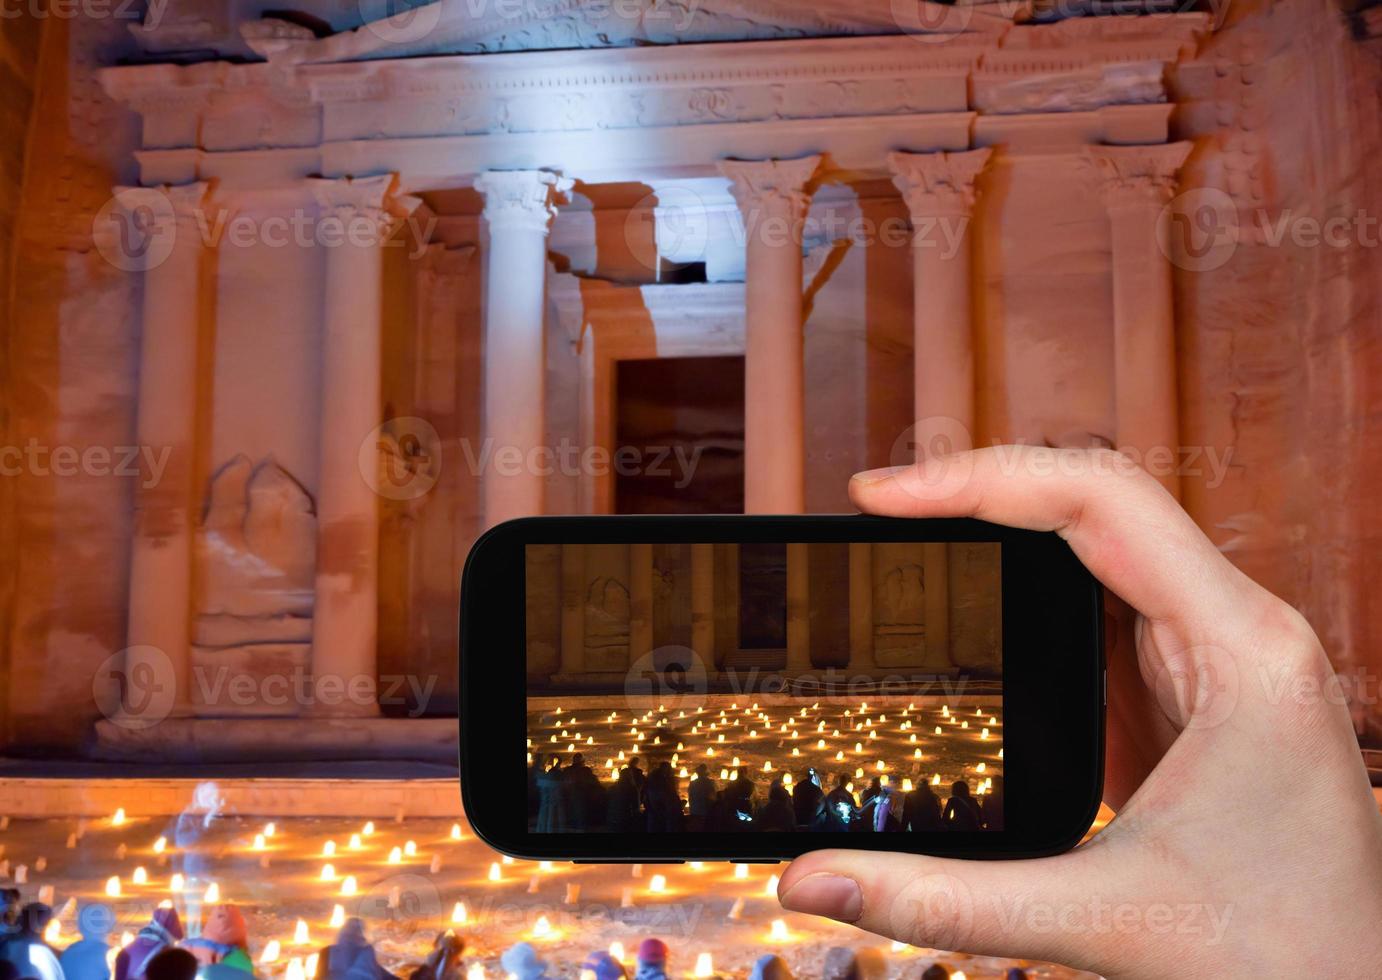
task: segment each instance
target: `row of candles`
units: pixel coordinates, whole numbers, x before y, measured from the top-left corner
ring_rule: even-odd
[[[646,745],[647,733],[638,726],[661,728],[667,724],[667,706],[662,705],[634,719],[627,736],[631,740],[628,749],[620,749],[603,763],[611,781],[617,781],[622,765]],[[571,731],[579,724],[574,714],[563,719],[564,711],[556,707],[547,744],[558,745],[565,740],[568,755],[598,745],[594,736]],[[827,720],[808,713],[820,709],[819,702],[803,708],[776,728],[793,740],[802,738],[797,719],[817,720],[815,751],[829,753],[829,740],[844,737],[838,726],[827,736]],[[729,712],[740,712],[737,702],[722,710],[703,732],[698,717],[689,735],[715,739],[704,748],[704,758],[716,758],[716,747],[725,745],[725,732],[719,728],[743,727],[742,719],[732,718]],[[887,713],[880,713],[875,722],[865,701],[856,714],[847,708],[840,717],[857,732],[867,731],[867,741],[877,741],[880,725],[887,724]],[[913,712],[919,721],[921,713],[913,702],[900,712],[903,719],[897,731],[913,745],[912,760],[917,763],[925,759],[914,728]],[[697,779],[681,757],[687,750],[685,740],[677,742],[671,761],[683,783]],[[870,767],[856,766],[854,779],[865,779],[870,771],[879,775],[884,786],[890,782],[888,762],[878,758]],[[980,727],[978,741],[988,741],[999,723],[997,717],[976,705],[973,716],[982,719],[988,713],[987,724]],[[771,717],[756,703],[742,710],[742,716],[754,719],[768,731],[776,726]],[[961,732],[969,729],[969,720],[952,712],[947,704],[942,704],[937,714]],[[980,761],[971,768],[982,777],[975,791],[980,795],[992,789],[992,776],[986,776],[987,764]],[[720,769],[721,780],[736,780],[742,761],[734,754],[729,766]],[[852,750],[856,757],[869,754],[864,741],[856,741]],[[613,712],[602,723],[612,730],[619,721],[619,713]],[[834,762],[847,761],[845,748],[834,753]],[[761,772],[774,773],[772,760],[763,761]],[[912,779],[903,778],[902,792],[912,792]],[[534,741],[529,737],[527,761],[532,765]],[[793,775],[787,771],[781,776],[785,786],[792,786]],[[939,771],[929,781],[935,787],[943,784]],[[934,726],[934,736],[945,737],[944,728],[939,724]],[[748,730],[749,740],[760,738],[758,728]],[[791,757],[802,758],[801,748],[793,745]],[[704,715],[707,709],[703,705],[693,710],[693,715]],[[683,708],[675,720],[685,720],[688,714]],[[654,735],[652,745],[661,745],[661,735]],[[996,757],[1001,761],[1004,752],[1000,746]]]

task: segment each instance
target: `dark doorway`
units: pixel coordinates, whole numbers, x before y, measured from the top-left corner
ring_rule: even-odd
[[[743,512],[744,442],[744,361],[740,356],[624,360],[618,363],[616,376],[617,408],[615,469],[615,511],[622,514],[735,513]]]
[[[740,592],[739,597],[739,645],[741,649],[784,649],[787,644],[787,594],[786,545],[782,543],[742,543],[739,547]]]

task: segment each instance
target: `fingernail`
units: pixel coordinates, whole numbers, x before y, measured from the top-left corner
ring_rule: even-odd
[[[860,917],[862,910],[862,894],[856,881],[847,877],[823,873],[809,875],[792,886],[781,898],[781,904],[788,910],[827,917],[845,922],[854,922]]]
[[[904,466],[892,466],[857,472],[851,479],[863,484],[871,484],[891,478],[910,467]]]

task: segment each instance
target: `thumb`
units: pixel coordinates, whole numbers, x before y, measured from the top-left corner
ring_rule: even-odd
[[[1129,880],[1126,859],[1118,869],[1109,861],[1106,847],[1091,846],[1050,858],[1008,861],[969,861],[866,851],[829,850],[810,853],[794,861],[781,878],[778,895],[787,910],[829,917],[895,940],[922,947],[986,955],[1052,961],[1096,971],[1118,958],[1116,951],[1102,948],[1109,936],[1095,919],[1109,916],[1127,897],[1107,894],[1108,888]]]

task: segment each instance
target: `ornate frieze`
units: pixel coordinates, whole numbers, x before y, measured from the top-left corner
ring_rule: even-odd
[[[751,227],[761,219],[784,219],[795,224],[803,220],[810,205],[810,195],[806,189],[820,166],[821,156],[813,155],[791,160],[772,159],[757,161],[725,160],[718,165],[721,173],[731,180],[731,192],[747,225]]]

